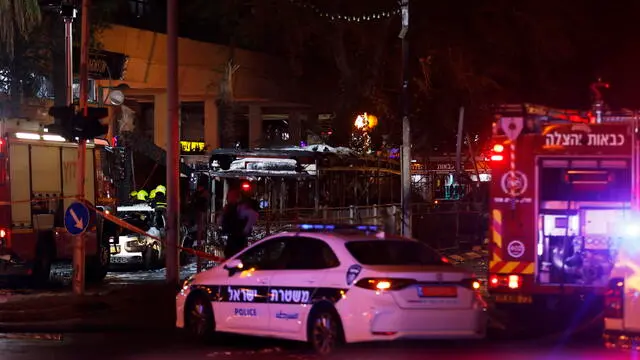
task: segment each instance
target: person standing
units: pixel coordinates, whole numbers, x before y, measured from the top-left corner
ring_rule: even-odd
[[[197,228],[196,245],[198,251],[205,251],[204,245],[206,244],[205,239],[206,235],[207,217],[210,206],[211,195],[204,185],[198,184],[196,191],[195,191],[191,200],[191,205],[195,214],[195,220]],[[197,271],[198,273],[202,271],[202,262],[200,257],[197,257]]]
[[[224,252],[225,259],[232,257],[248,246],[248,239],[258,218],[258,214],[247,201],[242,201],[240,192],[236,189],[231,189],[227,195],[227,204],[223,210],[222,215],[219,219],[222,234],[227,236],[227,240]]]

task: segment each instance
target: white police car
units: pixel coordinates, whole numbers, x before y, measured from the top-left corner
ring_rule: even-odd
[[[193,337],[206,338],[216,331],[306,341],[319,353],[328,353],[341,341],[352,342],[406,339],[452,339],[484,337],[486,328],[486,304],[479,293],[480,283],[466,270],[454,267],[433,250],[421,243],[406,238],[385,236],[369,226],[345,229],[329,225],[302,225],[299,230],[281,233],[265,238],[219,266],[186,280],[176,299],[177,327],[187,329]]]

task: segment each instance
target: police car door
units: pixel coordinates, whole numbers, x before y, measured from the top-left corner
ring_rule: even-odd
[[[285,239],[271,239],[253,247],[235,257],[241,261],[243,266],[243,271],[230,274],[221,290],[221,296],[222,302],[218,304],[222,314],[215,314],[216,322],[224,329],[228,329],[235,332],[249,332],[253,330],[267,330],[270,315],[267,302],[270,279],[277,270],[277,262],[280,258],[285,247]]]
[[[340,279],[343,283],[344,273],[337,269],[340,264],[338,259],[332,249],[323,240],[303,237],[291,237],[286,249],[286,269],[278,272],[271,277],[270,296],[269,301],[271,316],[270,327],[271,331],[282,333],[297,333],[303,330],[310,306],[314,298],[321,297],[331,299],[340,298]]]

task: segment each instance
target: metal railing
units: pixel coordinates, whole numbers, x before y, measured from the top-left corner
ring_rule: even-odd
[[[385,204],[370,206],[327,207],[322,207],[317,210],[313,208],[295,208],[260,212],[260,217],[250,240],[255,241],[269,235],[284,231],[293,224],[306,223],[324,223],[378,225],[388,233],[399,234],[402,222],[400,204]],[[485,212],[473,209],[442,209],[429,204],[414,204],[413,209],[412,224],[413,236],[418,239],[437,249],[465,249],[482,244],[488,229],[488,218]],[[207,243],[214,248],[223,247],[226,240],[220,233],[215,221],[220,213],[211,215],[207,233]]]

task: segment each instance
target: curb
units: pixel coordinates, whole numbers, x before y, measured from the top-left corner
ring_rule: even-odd
[[[13,340],[40,340],[63,341],[63,334],[59,333],[0,333],[0,339]]]
[[[95,319],[87,321],[87,318],[73,318],[59,321],[14,322],[0,322],[0,338],[8,339],[8,336],[19,336],[29,333],[32,335],[39,333],[81,333],[124,332],[149,331],[149,325],[127,323],[126,321],[118,322],[114,323],[113,319]],[[19,338],[34,338],[32,337],[16,337]]]

